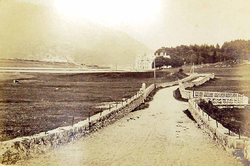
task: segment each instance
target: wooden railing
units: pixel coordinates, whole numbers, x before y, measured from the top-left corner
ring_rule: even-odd
[[[214,78],[214,74],[199,74],[200,79],[195,80],[191,82],[182,83],[182,81],[179,82],[179,89],[182,96],[182,98],[186,99],[197,98],[205,99],[207,101],[212,101],[214,105],[248,105],[248,97],[245,96],[238,93],[220,92],[200,91],[185,90],[187,89],[185,88],[190,88],[192,87],[201,85],[210,80]]]
[[[245,96],[238,93],[219,92],[215,92],[201,91],[195,91],[190,94],[191,95],[193,95],[193,98],[199,98],[204,99],[208,101],[213,101],[211,102],[215,105],[247,105],[248,103],[248,97]]]

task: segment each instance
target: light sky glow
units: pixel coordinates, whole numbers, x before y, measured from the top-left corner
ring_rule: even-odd
[[[156,49],[165,46],[171,47],[183,44],[187,45],[192,44],[212,44],[214,45],[218,43],[222,45],[225,41],[229,41],[239,39],[250,39],[250,0],[90,0],[46,0],[46,4],[44,0],[18,0],[21,1],[27,1],[38,4],[43,4],[47,6],[52,6],[60,13],[66,15],[72,18],[81,18],[83,17],[108,27],[116,29],[127,33],[131,36],[152,49]]]
[[[96,22],[104,24],[110,26],[115,26],[121,24],[129,23],[144,22],[149,19],[157,18],[155,17],[160,8],[159,0],[119,0],[121,1],[113,0],[90,0],[92,1],[86,0],[55,0],[54,6],[58,11],[70,16],[75,17],[83,17]]]

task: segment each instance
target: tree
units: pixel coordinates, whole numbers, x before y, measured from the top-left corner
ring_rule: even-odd
[[[155,60],[155,67],[158,68],[166,65],[167,63],[164,57],[156,57]],[[154,61],[152,64],[152,68],[154,68]]]
[[[171,66],[174,67],[179,67],[183,65],[184,64],[184,60],[177,56],[173,57],[172,56],[171,62]]]
[[[198,60],[198,58],[196,54],[192,54],[190,58],[192,64],[195,63],[193,64],[197,64]]]
[[[217,43],[216,47],[216,51],[220,51],[220,47],[218,43]]]
[[[195,64],[208,63],[213,63],[225,60],[230,60],[237,61],[246,59],[250,59],[250,40],[247,41],[243,40],[234,40],[236,41],[225,42],[220,48],[220,44],[216,44],[216,46],[212,45],[205,44],[201,45],[188,45],[190,46],[184,45],[179,46],[172,48],[174,47],[163,47],[157,50],[156,53],[166,52],[169,55],[171,55],[171,66],[180,65],[182,61],[186,61],[185,62],[190,64],[195,63]],[[180,64],[177,63],[180,62]],[[169,65],[169,61],[168,64]]]
[[[212,57],[212,63],[215,63],[216,61],[216,51],[214,51]]]
[[[201,56],[199,56],[198,59],[198,64],[200,64],[204,63],[205,58]]]

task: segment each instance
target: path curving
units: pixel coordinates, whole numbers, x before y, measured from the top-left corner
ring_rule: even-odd
[[[182,112],[188,108],[188,103],[178,101],[173,98],[173,91],[178,87],[172,87],[160,90],[154,97],[154,100],[150,102],[149,108],[131,113],[127,116],[113,124],[78,141],[51,151],[45,154],[40,155],[35,158],[25,161],[20,161],[18,165],[56,165],[65,166],[72,165],[76,166],[89,165],[111,165],[116,166],[125,165],[146,165],[150,166],[155,165],[197,165],[218,166],[225,165],[230,166],[241,165],[235,159],[230,156],[210,138],[195,126],[197,125]]]

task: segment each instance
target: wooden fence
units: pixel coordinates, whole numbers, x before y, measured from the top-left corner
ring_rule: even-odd
[[[248,97],[245,96],[238,93],[219,92],[214,92],[202,91],[193,91],[191,95],[193,94],[193,98],[198,98],[205,99],[207,101],[213,101],[211,102],[215,105],[248,105]]]
[[[186,99],[199,98],[203,99],[207,101],[213,101],[211,102],[215,105],[248,105],[248,97],[245,96],[238,93],[220,92],[200,91],[185,90],[187,89],[185,88],[190,88],[192,87],[201,85],[210,80],[214,78],[214,74],[199,74],[200,78],[197,79],[191,82],[182,83],[180,80],[179,85],[179,89],[182,96],[182,98]]]

